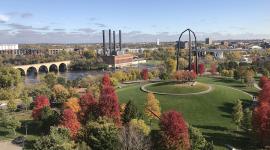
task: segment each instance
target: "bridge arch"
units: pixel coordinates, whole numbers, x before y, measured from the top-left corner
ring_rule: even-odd
[[[48,73],[49,71],[48,67],[45,65],[41,65],[38,70],[38,73]]]
[[[57,65],[55,64],[51,64],[49,67],[49,72],[58,72],[59,70]]]
[[[38,73],[38,71],[36,67],[32,66],[28,68],[26,74],[26,75],[30,76],[28,75],[37,75]]]
[[[16,68],[20,71],[21,75],[22,76],[26,76],[26,72],[27,73],[24,69],[20,68]]]
[[[58,68],[59,72],[66,72],[68,68],[67,69],[67,64],[65,63],[61,63],[59,66],[59,70]]]

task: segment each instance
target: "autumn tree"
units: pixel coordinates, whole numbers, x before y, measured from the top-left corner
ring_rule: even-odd
[[[108,82],[103,82],[103,83],[100,95],[99,102],[98,107],[99,105],[99,112],[101,116],[105,116],[114,120],[116,124],[120,125],[120,110],[118,100],[118,98],[113,87],[109,84],[108,86]],[[104,77],[103,78],[104,80]]]
[[[167,73],[170,74],[176,71],[176,61],[173,59],[169,59],[165,62]]]
[[[247,71],[246,69],[245,76],[245,80],[244,80],[249,87],[252,87],[255,81],[254,80],[255,73],[252,69],[248,69]]]
[[[150,119],[150,124],[152,119],[157,119],[159,118],[161,114],[161,110],[159,102],[155,97],[156,96],[152,93],[148,93],[147,96],[147,101],[145,105],[144,111],[147,117],[148,116]]]
[[[215,75],[217,71],[217,67],[216,64],[211,64],[211,66],[210,71],[212,75]]]
[[[259,98],[259,103],[255,108],[253,111],[252,116],[252,120],[253,128],[260,142],[263,146],[270,145],[270,82],[266,82],[263,86],[262,90],[260,91]]]
[[[80,128],[80,124],[75,113],[70,109],[65,109],[62,114],[60,124],[60,126],[64,127],[68,129],[69,129],[70,132],[72,137],[75,138]]]
[[[264,76],[262,76],[261,78],[260,76],[259,87],[262,88],[263,88],[264,85],[268,82],[269,82],[269,81],[268,77]]]
[[[73,98],[70,98],[67,100],[68,101],[64,103],[64,105],[66,108],[70,108],[73,112],[78,113],[81,109],[79,103],[79,99],[75,97],[71,97]]]
[[[141,72],[141,78],[144,80],[148,80],[148,69],[144,68]]]
[[[179,62],[178,60],[179,65],[179,69],[182,70],[186,69],[188,65],[188,61],[187,60],[183,58],[179,58]],[[175,67],[176,67],[176,66],[175,65]]]
[[[104,74],[103,78],[102,79],[102,86],[110,86],[111,85],[111,81],[109,75],[110,74]]]
[[[162,147],[163,145],[165,149],[181,149],[186,150],[190,149],[189,134],[188,128],[182,114],[175,111],[170,111],[162,114],[160,121],[160,125],[161,135]]]
[[[237,131],[238,129],[238,128],[241,124],[241,122],[243,118],[243,109],[242,102],[239,100],[238,99],[233,108],[233,110],[232,117],[233,121],[237,126]]]
[[[32,112],[32,117],[36,120],[40,120],[41,115],[41,111],[43,107],[50,106],[49,99],[45,96],[38,96],[34,101],[34,108]]]
[[[204,64],[199,64],[198,67],[198,71],[201,76],[205,71],[205,67]]]
[[[88,91],[88,92],[81,96],[79,102],[79,104],[81,108],[80,116],[80,120],[85,123],[86,123],[87,120],[92,118],[96,118],[98,116],[97,107],[97,102],[92,93],[93,92]]]
[[[53,90],[52,88],[54,98],[57,103],[64,103],[67,99],[69,96],[69,92],[64,86],[60,84],[57,84],[53,86]]]

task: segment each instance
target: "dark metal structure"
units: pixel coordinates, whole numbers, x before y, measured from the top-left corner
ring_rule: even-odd
[[[191,59],[192,55],[192,48],[191,33],[193,36],[195,41],[194,46],[196,59],[195,57],[195,68],[196,66],[195,70],[198,75],[198,58],[197,43],[197,38],[195,33],[190,29],[187,29],[185,30],[180,34],[179,39],[177,45],[178,43],[176,55],[177,55],[177,63],[176,70],[179,70],[179,57],[181,45],[181,39],[184,33],[187,32],[189,33],[189,71],[193,70],[192,69],[191,62],[192,64],[191,60],[192,61]]]
[[[115,31],[113,31],[113,52],[112,53],[113,55],[116,54],[116,40]]]
[[[111,46],[112,43],[111,42],[111,29],[109,29],[109,55],[111,55],[112,44]]]
[[[117,55],[117,51],[116,37],[116,33],[117,32],[113,31],[113,38],[112,36],[111,29],[109,29],[109,45],[108,49],[107,49],[105,37],[106,36],[105,31],[106,30],[102,30],[103,38],[103,54],[104,56],[109,55],[109,56],[116,55]],[[118,51],[121,51],[122,49],[122,34],[120,29],[119,32],[119,49]],[[109,53],[108,51],[109,49]]]
[[[106,55],[106,51],[107,51],[106,47],[105,34],[105,30],[102,30],[103,36],[103,55]]]
[[[122,39],[121,30],[119,30],[119,51],[123,50],[122,49]]]

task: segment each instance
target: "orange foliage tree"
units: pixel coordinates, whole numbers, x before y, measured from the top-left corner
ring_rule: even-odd
[[[75,97],[71,97],[73,98],[69,98],[67,101],[67,102],[64,103],[64,105],[66,108],[70,108],[73,112],[78,113],[81,109],[80,105],[79,104],[79,99]]]

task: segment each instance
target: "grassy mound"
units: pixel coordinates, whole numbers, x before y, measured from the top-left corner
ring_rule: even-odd
[[[178,83],[171,81],[173,82],[163,82],[151,84],[145,86],[145,89],[152,92],[164,93],[175,94],[181,94],[196,93],[205,91],[209,89],[209,88],[210,87],[205,84],[199,83],[194,84],[196,85],[192,85],[185,83]]]

